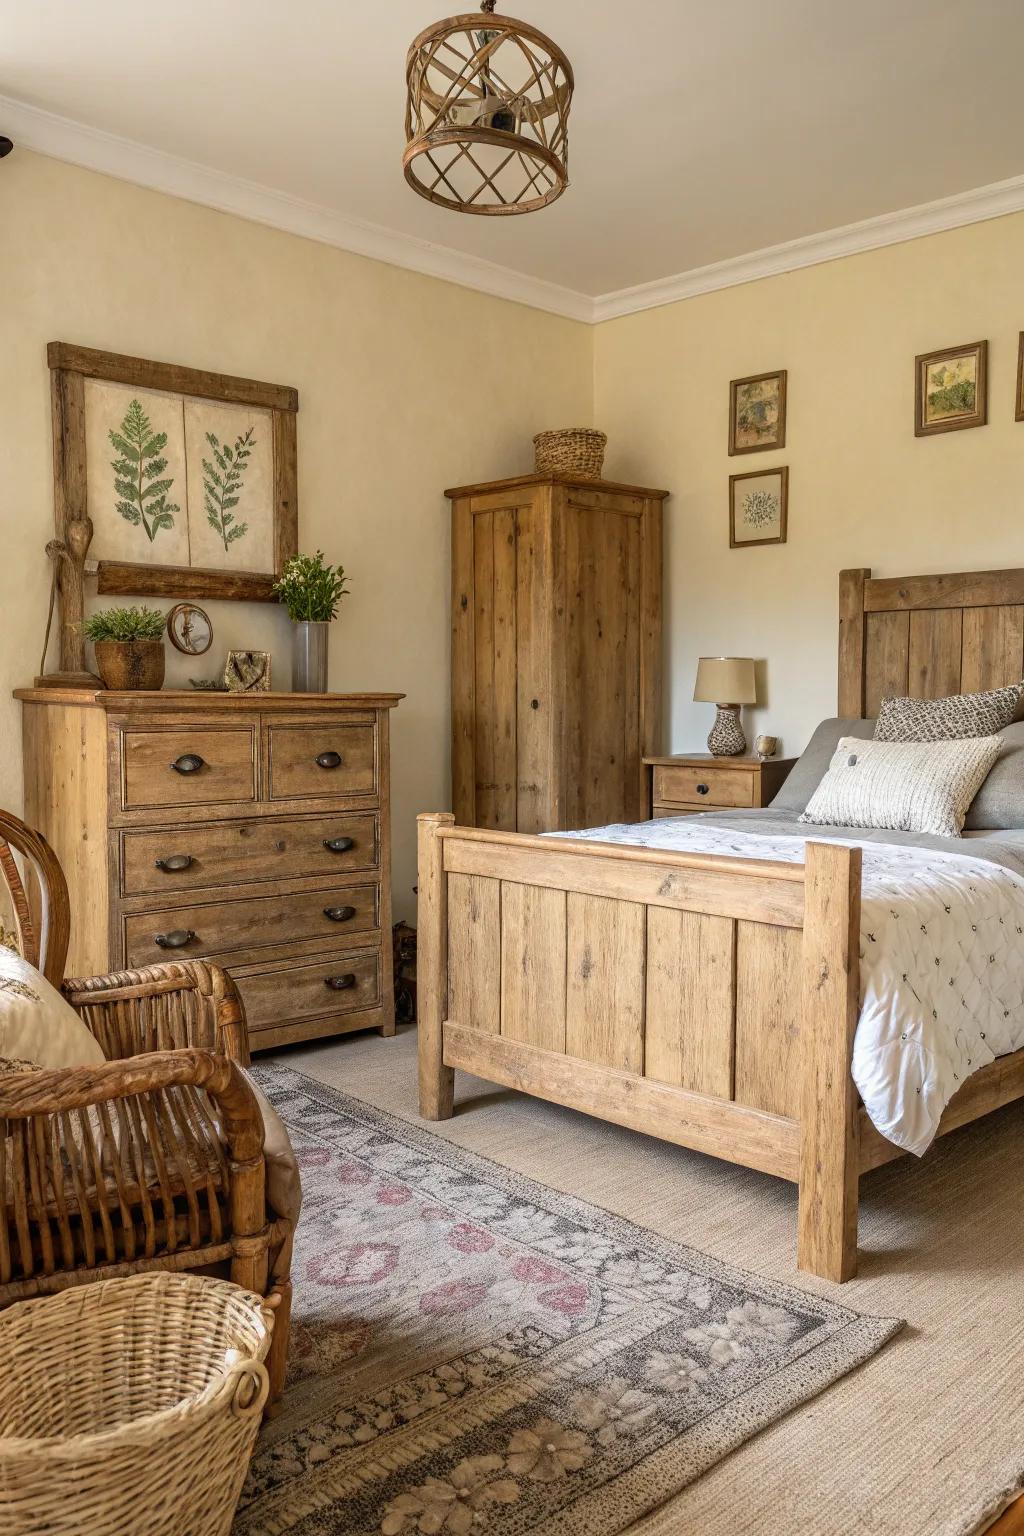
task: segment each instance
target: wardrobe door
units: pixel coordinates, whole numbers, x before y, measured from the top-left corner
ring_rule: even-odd
[[[563,677],[561,655],[563,605],[555,588],[556,573],[562,562],[554,521],[552,486],[536,486],[530,503],[519,506],[517,517],[516,623],[518,659],[517,694],[517,831],[524,833],[538,833],[562,828],[560,756],[556,751],[560,730]]]

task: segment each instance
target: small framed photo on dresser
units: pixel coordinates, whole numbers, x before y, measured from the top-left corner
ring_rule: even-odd
[[[731,475],[729,484],[730,548],[758,545],[784,543],[787,539],[788,500],[788,467]]]
[[[987,340],[918,355],[915,361],[915,435],[919,437],[980,426],[987,423]]]
[[[786,439],[786,410],[787,376],[786,369],[733,380],[730,385],[729,455],[737,455],[784,448]]]

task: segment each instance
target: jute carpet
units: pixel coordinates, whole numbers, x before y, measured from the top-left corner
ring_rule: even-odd
[[[415,1536],[471,1536],[617,1536],[751,1437],[873,1356],[898,1331],[902,1321],[864,1317],[843,1304],[733,1267],[513,1172],[281,1065],[256,1069],[289,1127],[303,1173],[305,1208],[296,1243],[293,1370],[285,1410],[266,1431],[254,1457],[236,1528],[240,1536]]]
[[[909,1325],[870,1361],[752,1437],[631,1529],[632,1536],[792,1536],[970,1536],[984,1528],[1011,1491],[1024,1485],[1024,1147],[1021,1107],[1012,1107],[943,1141],[922,1164],[907,1159],[871,1174],[862,1184],[860,1277],[839,1290],[795,1273],[795,1191],[788,1185],[458,1076],[456,1117],[431,1131],[514,1170],[734,1265],[870,1315],[907,1318]],[[279,1062],[415,1122],[415,1031],[389,1042],[370,1035],[280,1054]]]

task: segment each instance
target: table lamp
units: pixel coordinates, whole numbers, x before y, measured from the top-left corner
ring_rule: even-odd
[[[709,752],[715,756],[735,756],[745,752],[746,742],[739,715],[740,705],[756,703],[754,664],[753,658],[725,657],[700,657],[693,696],[694,701],[715,703],[717,708],[716,718],[707,741]]]

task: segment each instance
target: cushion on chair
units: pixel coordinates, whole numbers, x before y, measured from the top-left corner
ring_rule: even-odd
[[[268,1207],[274,1216],[285,1219],[293,1226],[297,1224],[301,1208],[301,1185],[298,1165],[287,1130],[273,1106],[251,1076],[246,1075],[259,1105],[264,1123],[264,1154],[266,1165],[266,1195]]]
[[[54,1068],[103,1064],[105,1057],[100,1045],[81,1018],[41,973],[14,951],[0,946],[0,1057],[29,1062],[44,1068]]]

